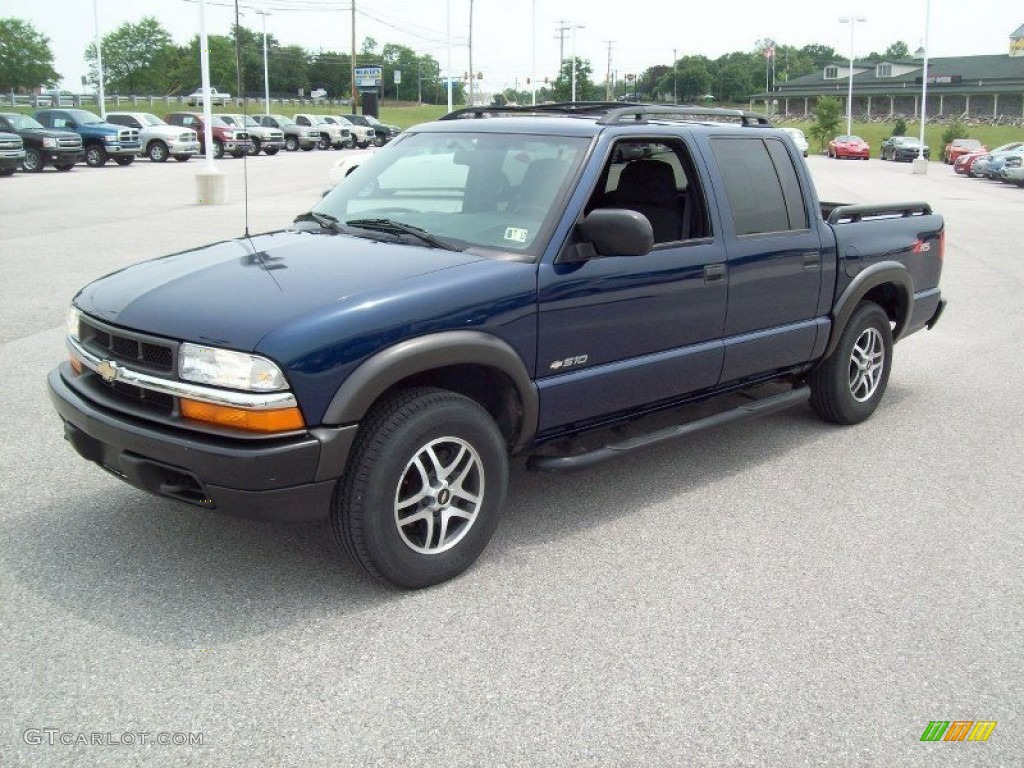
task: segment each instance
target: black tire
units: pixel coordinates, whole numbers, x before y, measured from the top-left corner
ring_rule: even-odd
[[[85,162],[90,167],[96,168],[104,166],[107,162],[108,156],[105,148],[97,144],[88,144],[85,149]]]
[[[30,147],[25,149],[25,156],[22,161],[22,169],[27,172],[41,172],[45,166],[45,161],[38,150]]]
[[[375,134],[373,144],[376,147],[380,147],[384,146],[385,142],[385,137],[379,134]]]
[[[174,155],[174,159],[179,162],[185,162],[190,161],[191,155]]]
[[[346,142],[344,146],[348,149],[352,149],[356,148],[357,143],[354,137],[352,137]]]
[[[302,146],[301,149],[303,152],[307,152],[311,151],[316,148],[317,148],[318,144],[311,144],[307,146]]]
[[[278,154],[279,148],[277,147],[269,147],[263,150],[266,155],[271,156]]]
[[[125,156],[118,156],[114,158],[116,163],[120,166],[128,166],[132,164],[135,160],[137,156],[131,155]]]
[[[347,555],[375,577],[404,588],[422,588],[450,579],[467,569],[484,550],[500,519],[508,482],[508,458],[504,439],[490,415],[478,403],[454,392],[431,388],[415,388],[398,393],[373,408],[361,427],[345,476],[339,482],[332,506],[331,522],[336,541]],[[399,512],[408,509],[405,523],[399,523]]]
[[[0,177],[7,177],[11,176],[16,172],[17,168],[2,168],[0,171]]]
[[[164,142],[158,140],[150,143],[147,149],[147,154],[151,162],[165,163],[170,155],[168,147]]]
[[[318,143],[318,148],[322,150],[330,149],[331,143],[328,137],[322,135]]]
[[[254,156],[259,155],[262,149],[262,145],[260,140],[256,138],[252,138],[250,141],[250,148],[248,152],[249,155]]]
[[[297,151],[299,148],[299,142],[297,137],[291,136],[287,136],[285,140],[285,147],[286,151],[291,152]]]
[[[69,171],[74,167],[74,163],[62,163],[55,165],[56,170],[60,172],[65,172]]]
[[[235,150],[230,153],[232,157],[237,159],[241,158],[247,154],[247,150]]]
[[[811,390],[811,405],[822,420],[838,424],[850,425],[864,421],[875,411],[884,394],[892,365],[893,342],[890,321],[884,310],[875,303],[865,301],[860,304],[850,318],[832,354],[810,373],[808,380]]]
[[[224,157],[224,152],[223,143],[219,140],[214,139],[213,142],[213,155],[214,159],[220,159]]]

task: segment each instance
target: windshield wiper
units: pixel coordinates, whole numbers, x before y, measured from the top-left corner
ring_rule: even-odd
[[[456,252],[464,250],[464,246],[460,247],[451,241],[434,236],[422,228],[385,218],[366,218],[364,219],[351,219],[345,222],[349,226],[397,235],[409,235],[430,246]]]
[[[316,223],[323,229],[336,234],[349,234],[348,230],[341,224],[338,218],[330,214],[316,211],[310,211],[296,217],[292,223],[297,223],[305,221],[312,221]]]

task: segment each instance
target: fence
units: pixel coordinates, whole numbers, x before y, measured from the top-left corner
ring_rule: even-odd
[[[77,108],[85,106],[94,106],[98,103],[95,94],[62,94],[58,95],[42,94],[19,94],[10,93],[0,96],[0,107],[17,107],[40,108],[57,106]],[[172,96],[125,96],[114,94],[105,94],[104,104],[109,109],[118,109],[123,106],[140,107],[162,105],[170,112],[172,107],[190,108],[188,95]],[[271,98],[271,112],[274,106],[302,107],[307,105],[319,107],[347,106],[351,104],[351,99],[305,98]],[[228,99],[226,105],[247,106],[256,106],[260,112],[265,101],[261,98],[249,97],[234,97]],[[217,109],[224,109],[219,104],[215,103]]]

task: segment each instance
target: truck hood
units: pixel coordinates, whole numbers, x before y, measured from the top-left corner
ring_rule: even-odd
[[[478,256],[413,245],[388,243],[343,235],[287,230],[212,245],[140,263],[96,280],[82,289],[72,302],[83,312],[109,323],[145,333],[242,350],[252,351],[266,334],[311,311],[359,299],[360,294],[373,292],[390,283],[484,260]]]
[[[24,138],[30,138],[34,137],[43,138],[70,139],[80,139],[79,134],[74,132],[60,129],[40,128],[42,129],[26,129],[16,132]]]

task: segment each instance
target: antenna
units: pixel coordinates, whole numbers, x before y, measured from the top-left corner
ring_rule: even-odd
[[[247,120],[247,98],[242,88],[243,84],[240,51],[240,44],[239,1],[235,0],[234,4],[235,12],[235,45],[236,67],[236,91],[242,99],[243,113],[243,119],[241,127],[248,135]],[[243,187],[244,209],[244,236],[251,240],[249,228],[248,188],[247,159],[249,152],[247,151],[242,155],[243,165]]]

